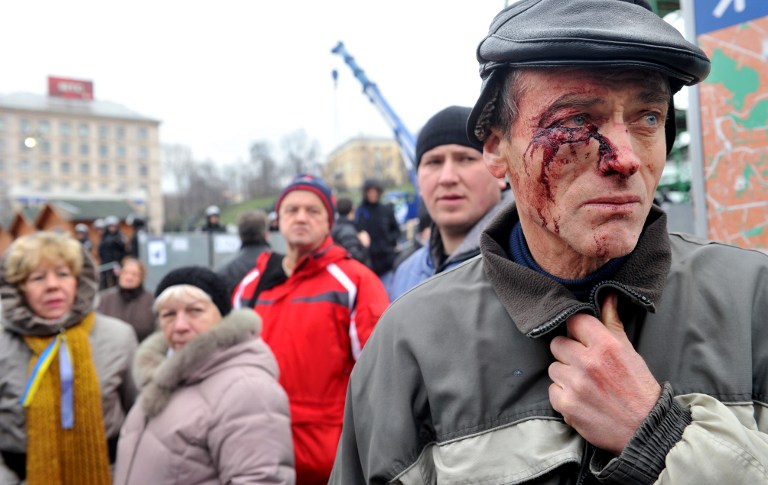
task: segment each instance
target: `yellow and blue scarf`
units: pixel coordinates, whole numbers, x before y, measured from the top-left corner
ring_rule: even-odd
[[[25,336],[24,341],[34,354],[30,362],[29,378],[21,402],[27,410],[27,485],[68,485],[72,484],[95,485],[107,485],[111,483],[109,460],[98,377],[92,357],[89,336],[95,322],[95,313],[90,313],[78,324],[54,336]]]

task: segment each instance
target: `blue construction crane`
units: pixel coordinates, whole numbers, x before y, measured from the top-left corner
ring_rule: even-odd
[[[380,112],[392,130],[400,147],[413,189],[418,194],[417,188],[415,150],[416,143],[415,138],[382,95],[377,85],[369,79],[346,49],[340,40],[337,45],[332,49],[331,53],[340,55],[344,60],[363,87],[363,91]],[[335,80],[337,76],[335,69],[333,73]]]

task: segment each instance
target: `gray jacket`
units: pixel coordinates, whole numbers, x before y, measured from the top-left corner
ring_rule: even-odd
[[[508,207],[488,226],[481,239],[482,256],[424,282],[392,304],[380,321],[352,373],[341,440],[331,484],[392,483],[574,484],[578,483],[743,484],[768,483],[768,346],[764,345],[768,338],[768,259],[761,253],[666,232],[666,216],[654,207],[638,245],[613,280],[596,284],[589,303],[578,302],[563,285],[511,261],[505,252],[510,233],[518,219],[515,206]],[[548,396],[551,337],[564,332],[563,322],[575,312],[600,313],[594,302],[607,287],[620,293],[620,315],[629,337],[659,382],[665,383],[661,398],[618,458],[588,445],[552,408]]]
[[[24,303],[23,297],[17,286],[8,283],[0,277],[0,294],[2,298],[2,325],[0,329],[0,452],[26,453],[26,414],[19,400],[23,394],[28,374],[28,368],[32,353],[20,335],[47,335],[57,330],[40,321]],[[121,320],[98,314],[89,338],[101,392],[102,405],[107,439],[116,439],[126,414],[136,398],[136,390],[130,371],[137,342],[133,328]],[[86,256],[83,269],[78,281],[76,301],[70,314],[61,325],[66,328],[79,324],[86,315],[94,310],[97,283],[93,261]],[[6,465],[0,455],[0,485],[17,483],[17,477]]]

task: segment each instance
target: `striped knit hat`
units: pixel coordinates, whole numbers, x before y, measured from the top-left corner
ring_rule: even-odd
[[[325,206],[329,219],[329,228],[333,227],[335,216],[335,199],[329,186],[324,183],[322,179],[308,174],[299,174],[280,192],[275,205],[275,212],[279,215],[280,205],[287,194],[295,190],[303,190],[311,192],[318,196]]]

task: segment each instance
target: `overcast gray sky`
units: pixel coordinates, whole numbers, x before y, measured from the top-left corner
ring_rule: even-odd
[[[358,134],[389,136],[390,131],[384,120],[361,92],[361,86],[340,57],[329,52],[341,40],[414,135],[431,114],[451,104],[472,105],[481,85],[474,52],[496,13],[504,8],[505,0],[388,0],[246,1],[220,0],[216,2],[143,0],[124,2],[84,0],[27,0],[0,3],[0,43],[2,50],[0,93],[28,92],[46,94],[48,75],[93,80],[95,98],[116,102],[142,114],[161,120],[161,142],[191,146],[195,158],[227,163],[247,159],[249,145],[256,140],[270,140],[277,150],[281,137],[300,129],[319,142],[324,154]],[[334,89],[331,71],[339,70],[338,87]]]

